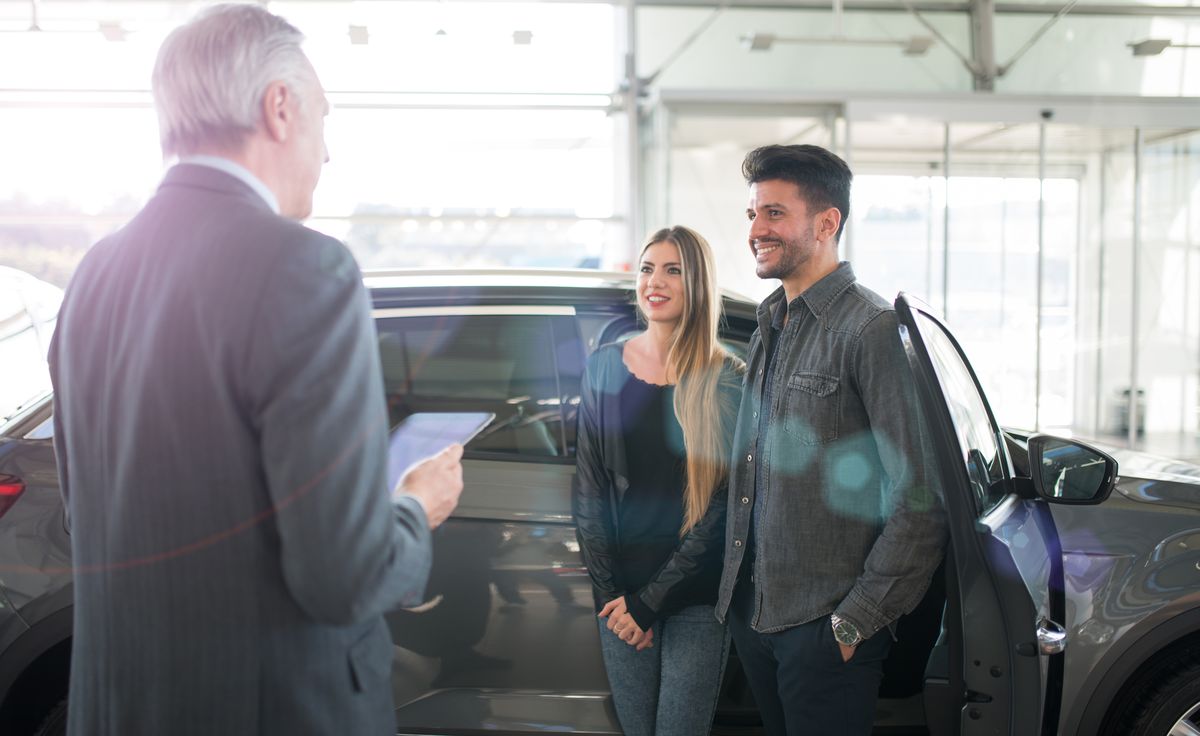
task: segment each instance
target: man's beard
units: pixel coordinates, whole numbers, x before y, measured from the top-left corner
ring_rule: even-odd
[[[812,248],[807,246],[812,244],[799,241],[765,240],[758,243],[763,244],[773,243],[779,245],[775,262],[770,264],[756,264],[756,276],[761,279],[784,279],[794,274],[810,257]]]

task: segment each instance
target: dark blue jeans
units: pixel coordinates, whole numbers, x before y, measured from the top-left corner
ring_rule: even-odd
[[[751,630],[749,622],[753,612],[753,586],[749,580],[738,581],[729,612],[730,629],[735,647],[759,709],[767,736],[867,736],[871,733],[883,664],[891,643],[890,632],[886,628],[859,645],[849,662],[843,662],[839,647],[834,638],[828,616],[777,633],[761,634]]]
[[[655,623],[652,627],[654,634],[653,647],[638,652],[607,629],[605,619],[598,620],[602,650],[615,708],[625,736],[700,736],[710,731],[729,645],[729,636],[726,626],[716,621],[712,605],[694,605],[686,608]]]

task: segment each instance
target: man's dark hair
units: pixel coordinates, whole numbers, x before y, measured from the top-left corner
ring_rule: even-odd
[[[767,145],[751,151],[743,161],[742,172],[747,184],[773,180],[787,181],[797,186],[800,198],[804,199],[811,213],[835,206],[841,213],[841,221],[834,240],[839,240],[848,220],[850,205],[850,189],[853,175],[845,161],[835,154],[819,146],[806,145]]]

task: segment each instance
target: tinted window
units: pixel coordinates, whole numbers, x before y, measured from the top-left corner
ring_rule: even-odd
[[[924,339],[954,425],[979,513],[988,511],[1005,496],[1004,485],[996,482],[1004,479],[1004,456],[1001,450],[998,428],[992,424],[987,406],[968,365],[949,336],[936,322],[918,312],[916,316],[921,335]]]
[[[719,335],[720,344],[731,354],[743,360],[746,359],[749,337],[757,326],[756,322],[736,325],[740,331],[728,324],[723,325]],[[619,342],[627,340],[635,336],[644,330],[644,326],[632,320],[624,320],[613,324],[605,329],[605,335],[613,342]]]
[[[390,421],[393,427],[410,414],[419,411],[486,411],[496,413],[496,420],[466,447],[469,453],[548,458],[565,457],[573,442],[575,406],[571,402],[578,394],[581,352],[573,318],[542,315],[432,315],[379,319],[380,349]]]

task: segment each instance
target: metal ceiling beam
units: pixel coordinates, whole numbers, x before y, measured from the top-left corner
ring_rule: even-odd
[[[714,8],[724,5],[733,8],[762,9],[786,9],[828,11],[831,7],[828,0],[713,0],[636,0],[638,7],[685,7]],[[1108,16],[1200,17],[1200,6],[1081,3],[1071,9],[1071,15]],[[999,2],[994,4],[995,12],[1001,14],[1020,14],[1052,16],[1059,12],[1059,6],[1033,2]],[[972,0],[918,0],[912,3],[917,11],[930,13],[967,13],[971,10]],[[909,9],[893,0],[843,0],[843,10],[850,11],[908,13]],[[11,6],[28,7],[31,0],[0,0],[0,8]],[[541,0],[545,2],[556,2],[612,4],[611,0]],[[166,4],[174,0],[126,0],[126,6],[145,3]],[[51,8],[66,0],[37,0],[42,9]],[[356,2],[395,1],[391,0],[355,0]],[[292,0],[296,1],[328,2],[328,0]],[[407,0],[414,2],[428,2],[428,0]],[[494,0],[498,2],[509,2],[512,0]]]
[[[993,0],[971,0],[969,9],[972,64],[968,67],[972,74],[974,91],[994,92],[995,79],[1000,75],[996,61],[995,46],[995,28],[994,19],[996,8]]]
[[[713,0],[638,0],[639,7],[715,7],[726,4],[731,8],[758,9],[773,9],[829,11],[829,0],[730,0],[727,4]],[[1200,17],[1200,6],[1162,5],[1127,5],[1078,3],[1072,9],[1070,14],[1088,16]],[[996,2],[994,6],[994,13],[1052,16],[1061,11],[1061,5],[1021,2]],[[850,11],[908,13],[910,9],[892,0],[843,0],[843,10]],[[910,5],[918,11],[925,13],[970,13],[973,1],[917,0]],[[577,2],[582,0],[548,0]]]

